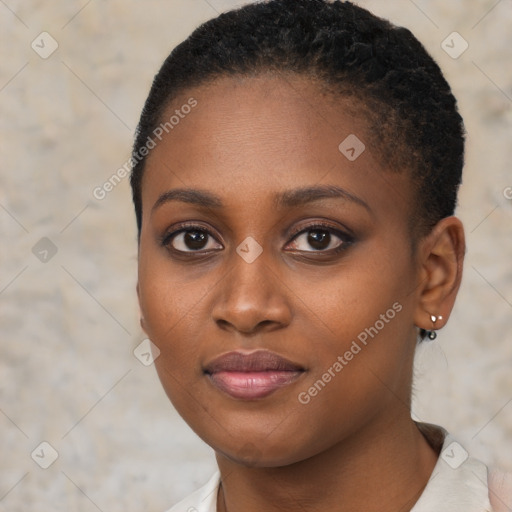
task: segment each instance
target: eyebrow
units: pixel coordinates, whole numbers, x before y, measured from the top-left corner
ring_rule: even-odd
[[[318,185],[307,187],[299,188],[278,193],[274,197],[274,206],[277,208],[292,208],[323,199],[336,198],[351,202],[363,207],[370,213],[372,213],[371,209],[365,201],[344,189],[334,185]],[[152,208],[152,212],[164,204],[174,201],[178,201],[196,205],[202,207],[216,209],[222,208],[224,205],[220,197],[208,191],[198,189],[184,188],[178,188],[167,191],[160,195]]]

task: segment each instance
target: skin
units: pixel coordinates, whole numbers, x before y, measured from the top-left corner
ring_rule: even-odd
[[[214,449],[223,481],[218,496],[218,511],[231,511],[397,511],[409,511],[426,485],[438,457],[411,419],[410,402],[413,359],[418,328],[432,329],[431,313],[444,317],[436,322],[436,330],[447,322],[460,284],[465,247],[462,223],[455,217],[444,218],[413,248],[408,219],[415,200],[406,172],[393,173],[381,166],[378,149],[370,146],[354,161],[347,160],[337,147],[350,133],[365,141],[367,128],[349,99],[331,96],[309,79],[266,75],[247,78],[224,78],[186,91],[169,106],[169,113],[193,96],[199,105],[149,153],[142,185],[143,220],[139,248],[138,292],[142,327],[161,352],[155,363],[160,380],[172,403],[192,429]],[[203,372],[204,364],[230,350],[266,348],[306,368],[297,381],[262,399],[246,401],[230,397],[213,386]],[[403,307],[308,404],[299,403],[298,394],[308,390],[349,348],[360,332],[371,326],[397,302]],[[272,202],[275,194],[311,185],[335,185],[364,201],[368,208],[346,198],[328,198],[292,207],[275,207]],[[171,200],[153,209],[161,194],[182,187],[205,190],[220,197],[223,207],[206,207]],[[188,221],[211,233],[201,248],[184,244],[183,233],[162,246],[161,239]],[[351,244],[333,232],[321,250],[308,243],[308,227],[319,221],[354,236]],[[264,249],[260,256],[248,264],[235,250],[250,235]],[[334,255],[332,248],[343,245],[344,251]]]

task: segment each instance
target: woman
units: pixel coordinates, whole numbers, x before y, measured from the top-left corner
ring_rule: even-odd
[[[454,213],[464,159],[464,127],[451,90],[437,65],[408,30],[399,28],[350,3],[315,0],[272,0],[225,13],[198,28],[170,54],[155,78],[141,117],[133,152],[132,188],[139,233],[139,275],[137,288],[142,327],[160,353],[155,362],[161,382],[173,405],[196,433],[215,450],[219,470],[203,488],[170,510],[229,511],[277,510],[482,511],[507,506],[506,485],[489,485],[487,466],[475,459],[441,427],[411,420],[412,363],[417,342],[430,339],[447,323],[460,285],[465,248],[464,228]]]

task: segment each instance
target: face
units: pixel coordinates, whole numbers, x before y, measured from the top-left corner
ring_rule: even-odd
[[[144,331],[161,352],[155,363],[161,382],[172,403],[195,432],[219,454],[249,466],[280,466],[306,459],[371,428],[383,428],[408,411],[416,332],[413,320],[418,276],[408,226],[412,195],[406,174],[389,173],[380,163],[377,150],[369,145],[365,120],[348,98],[333,97],[307,79],[261,76],[245,79],[228,77],[188,91],[173,102],[166,119],[192,96],[198,105],[174,127],[148,155],[142,186],[143,220],[140,239],[138,292]]]

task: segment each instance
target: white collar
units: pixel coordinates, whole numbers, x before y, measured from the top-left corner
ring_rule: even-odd
[[[489,502],[488,487],[488,470],[485,464],[469,456],[467,451],[443,428],[435,425],[416,422],[418,427],[436,451],[440,450],[440,455],[426,486],[411,512],[494,512]],[[217,470],[205,485],[166,512],[216,512],[217,495],[220,483],[220,472]]]
[[[435,425],[424,423],[417,423],[418,427],[435,449],[441,435],[443,440],[440,455],[424,490],[411,512],[493,512],[489,501],[488,480],[488,470],[486,465],[478,460],[471,457],[461,444],[444,429]]]

